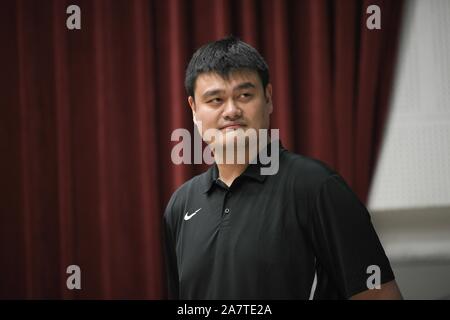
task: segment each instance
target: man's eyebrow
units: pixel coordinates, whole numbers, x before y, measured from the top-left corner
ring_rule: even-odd
[[[251,82],[244,82],[246,83],[242,83],[233,88],[234,92],[235,91],[244,89],[255,88],[257,87]]]
[[[207,99],[209,97],[217,95],[225,91],[221,89],[212,89],[204,92],[201,96],[203,99]],[[233,88],[233,91],[235,91],[252,88],[256,88],[256,86],[251,82],[246,82],[238,85]]]
[[[206,98],[217,95],[223,92],[225,90],[217,89],[211,89],[213,90],[208,90],[202,94],[202,98],[206,99]]]

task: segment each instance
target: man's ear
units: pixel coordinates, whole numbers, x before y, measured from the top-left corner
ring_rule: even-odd
[[[196,111],[194,110],[196,110],[194,98],[191,96],[188,97],[188,102],[192,112],[193,116],[193,121],[196,125],[197,123],[197,121],[195,113]]]
[[[272,98],[272,86],[270,83],[266,85],[265,92],[265,97],[267,106],[269,109],[269,114],[272,113],[273,109]]]
[[[195,112],[195,102],[193,97],[191,96],[189,96],[188,99],[188,103],[192,111]]]

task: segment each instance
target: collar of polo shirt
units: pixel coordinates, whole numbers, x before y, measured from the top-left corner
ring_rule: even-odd
[[[257,162],[249,164],[248,166],[240,176],[246,176],[250,178],[254,179],[262,183],[264,182],[268,175],[261,175],[261,167],[269,167],[271,163],[265,164],[261,164],[259,155],[267,149],[268,155],[269,157],[271,154],[271,146],[275,141],[267,143],[269,144],[258,153]],[[209,169],[202,182],[203,186],[202,189],[204,190],[203,193],[208,193],[211,189],[214,184],[218,179],[219,175],[218,168],[215,162]],[[282,145],[281,140],[278,140],[279,146],[279,152],[281,153],[284,149]]]

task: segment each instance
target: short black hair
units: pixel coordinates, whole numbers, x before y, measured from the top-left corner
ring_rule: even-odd
[[[260,54],[255,48],[233,36],[228,36],[226,38],[208,43],[199,48],[193,55],[186,70],[185,79],[185,87],[188,95],[194,97],[195,83],[198,76],[203,73],[211,72],[215,72],[225,78],[233,71],[242,70],[249,70],[257,72],[263,85],[263,91],[269,82],[269,72],[268,65]]]

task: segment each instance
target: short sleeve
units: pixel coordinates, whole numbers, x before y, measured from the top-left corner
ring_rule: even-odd
[[[388,259],[372,224],[369,212],[340,176],[335,174],[328,177],[322,184],[318,190],[315,197],[314,211],[310,221],[312,232],[312,239],[315,253],[318,272],[317,286],[315,298],[335,298],[344,299],[369,289],[366,282],[373,273],[369,267],[374,266],[379,267],[380,284],[395,279]]]

